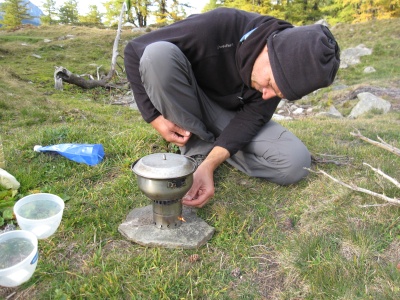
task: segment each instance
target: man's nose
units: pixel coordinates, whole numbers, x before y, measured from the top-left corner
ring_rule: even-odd
[[[263,88],[262,96],[263,100],[267,100],[272,98],[276,96],[277,96],[275,92],[272,88]]]

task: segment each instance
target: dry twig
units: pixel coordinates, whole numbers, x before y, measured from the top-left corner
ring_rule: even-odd
[[[312,155],[312,162],[317,164],[326,163],[331,163],[339,166],[342,165],[348,165],[350,164],[352,159],[347,156],[339,156],[324,154],[318,154],[318,156]]]
[[[349,134],[374,145],[389,151],[399,156],[400,156],[400,149],[397,148],[389,144],[384,141],[378,136],[378,139],[382,142],[378,142],[368,138],[362,135],[358,129],[357,132],[352,132]]]
[[[361,192],[379,198],[392,204],[400,205],[400,199],[387,197],[383,194],[381,194],[362,188],[359,187],[352,184],[348,184],[341,181],[321,170],[317,171],[313,171],[309,169],[306,169],[312,172],[314,172],[318,174],[322,174],[335,182],[340,184],[343,186],[355,191]]]
[[[321,170],[317,171],[313,171],[309,169],[306,169],[310,171],[321,174],[342,185],[352,190],[364,193],[381,199],[388,202],[389,205],[392,204],[400,205],[400,199],[387,197],[386,195],[377,193],[354,185],[345,183],[337,179],[332,176]],[[396,148],[389,144],[384,141],[378,136],[379,142],[370,139],[362,135],[358,129],[357,132],[351,132],[350,134],[367,142],[371,144],[379,147],[389,151],[395,154],[400,156],[400,149]],[[400,183],[395,179],[386,174],[380,170],[373,167],[366,163],[362,163],[371,168],[375,172],[391,182],[397,187],[400,188]],[[386,206],[384,205],[365,205],[361,207],[382,206]]]
[[[395,179],[389,176],[380,170],[373,167],[366,163],[362,163],[365,165],[369,167],[374,171],[385,178],[386,179],[393,183],[396,187],[400,188],[400,183]]]

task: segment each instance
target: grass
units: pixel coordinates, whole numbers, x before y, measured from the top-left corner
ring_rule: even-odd
[[[345,78],[346,84],[353,84],[370,82],[376,82],[383,86],[391,86],[393,80],[398,80],[400,65],[400,54],[398,50],[399,44],[399,30],[396,28],[399,23],[398,19],[394,20],[373,21],[354,25],[341,24],[336,26],[334,30],[335,36],[338,40],[342,50],[351,47],[355,47],[363,43],[368,48],[372,49],[373,53],[369,56],[363,56],[361,60],[361,64],[345,69],[340,70],[339,74],[339,78]],[[375,68],[377,72],[366,74],[362,72],[366,66],[371,66]]]
[[[140,114],[126,106],[111,105],[113,96],[122,92],[97,89],[88,91],[66,84],[63,91],[54,90],[53,74],[55,65],[61,65],[78,74],[91,72],[95,75],[97,65],[107,73],[115,31],[63,26],[24,29],[16,32],[0,32],[0,124],[7,169],[22,183],[17,198],[39,191],[60,195],[66,202],[63,220],[55,235],[39,242],[39,264],[31,280],[16,289],[0,288],[0,298],[15,292],[14,299],[47,299],[398,299],[400,274],[396,266],[400,261],[400,209],[396,206],[360,207],[369,204],[384,204],[381,200],[349,190],[314,172],[299,184],[283,187],[255,178],[249,178],[224,163],[216,172],[216,194],[207,206],[198,211],[198,215],[217,230],[206,246],[194,250],[147,248],[127,241],[117,230],[131,209],[148,205],[149,201],[138,188],[129,164],[153,151],[168,151],[168,146],[149,125],[142,121]],[[361,164],[367,162],[400,180],[399,157],[354,138],[349,133],[356,128],[374,140],[377,135],[395,147],[399,147],[400,116],[397,110],[387,114],[373,113],[355,120],[344,119],[310,118],[282,123],[303,141],[314,155],[325,154],[348,157],[350,163],[346,165],[324,164],[313,165],[314,169],[322,169],[340,179],[397,198],[400,191]],[[371,56],[362,58],[361,64],[339,72],[338,83],[351,87],[363,84],[398,88],[400,56],[399,19],[354,25],[341,24],[333,29],[343,49],[363,43],[375,50]],[[33,152],[34,144],[48,145],[58,143],[102,143],[107,155],[102,163],[94,167],[78,164],[59,156]],[[334,101],[329,88],[316,95],[312,101]],[[361,73],[365,65],[372,65],[379,70],[373,75]],[[131,32],[123,31],[121,47],[134,36]],[[200,261],[190,262],[189,256],[198,253]],[[75,35],[73,39],[59,39],[69,34]],[[365,38],[372,31],[373,38]]]

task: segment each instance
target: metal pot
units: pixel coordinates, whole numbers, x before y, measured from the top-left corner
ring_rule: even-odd
[[[182,155],[170,153],[155,153],[144,157],[133,163],[131,169],[137,176],[138,186],[143,193],[153,201],[167,201],[180,199],[185,195],[192,185],[193,181],[193,174],[196,169],[197,165],[196,161],[193,158]]]

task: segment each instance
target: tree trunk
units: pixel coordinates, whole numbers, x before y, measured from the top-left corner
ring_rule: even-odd
[[[74,74],[65,68],[61,66],[56,68],[54,74],[55,85],[55,89],[59,90],[63,90],[63,82],[76,85],[82,88],[86,89],[90,89],[98,87],[113,87],[113,85],[108,83],[108,76],[103,79],[99,80],[91,79],[88,80],[79,75]]]
[[[118,45],[120,38],[122,23],[123,15],[126,9],[126,5],[124,1],[120,14],[118,26],[117,35],[114,41],[112,58],[110,71],[104,78],[96,80],[92,78],[88,80],[84,79],[82,76],[74,74],[65,68],[61,66],[56,68],[54,74],[55,85],[55,89],[62,90],[63,88],[63,82],[65,82],[76,85],[83,88],[88,89],[99,87],[104,87],[108,88],[113,87],[117,87],[117,85],[111,84],[109,82],[113,77],[116,72],[116,62],[118,55]]]

